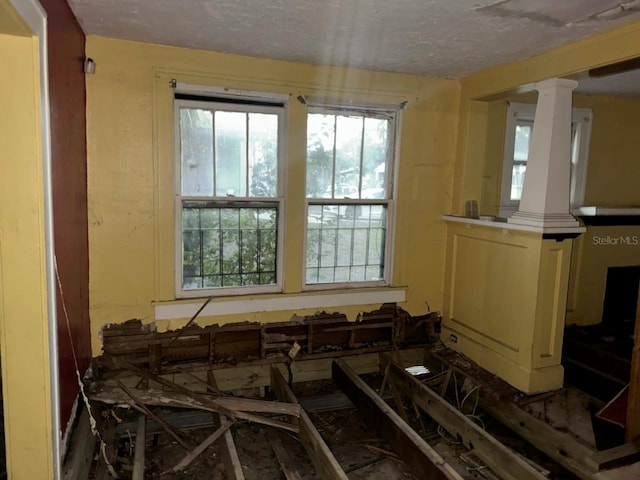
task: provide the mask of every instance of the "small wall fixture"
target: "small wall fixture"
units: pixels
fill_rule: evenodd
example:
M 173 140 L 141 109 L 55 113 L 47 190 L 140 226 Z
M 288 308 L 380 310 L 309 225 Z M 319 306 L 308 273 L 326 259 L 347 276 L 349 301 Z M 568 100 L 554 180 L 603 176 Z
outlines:
M 84 72 L 87 74 L 95 74 L 96 69 L 96 65 L 93 59 L 89 57 L 85 59 L 84 64 Z

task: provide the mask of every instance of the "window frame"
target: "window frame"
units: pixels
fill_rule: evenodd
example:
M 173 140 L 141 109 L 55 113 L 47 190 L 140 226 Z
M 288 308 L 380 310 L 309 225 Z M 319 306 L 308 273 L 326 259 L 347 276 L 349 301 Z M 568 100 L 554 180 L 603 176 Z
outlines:
M 174 243 L 174 291 L 176 298 L 195 298 L 209 296 L 219 297 L 226 296 L 277 293 L 282 292 L 284 284 L 285 189 L 286 177 L 284 157 L 286 150 L 288 102 L 281 97 L 260 96 L 253 92 L 247 95 L 233 94 L 219 95 L 216 91 L 196 94 L 199 99 L 187 99 L 175 98 L 183 92 L 175 90 L 173 101 L 174 135 Z M 249 113 L 263 113 L 278 114 L 277 180 L 275 197 L 257 197 L 228 195 L 222 196 L 213 196 L 198 196 L 182 195 L 180 107 L 201 108 L 214 112 L 219 110 Z M 249 206 L 256 203 L 269 203 L 277 205 L 276 283 L 267 285 L 241 286 L 188 289 L 183 289 L 183 270 L 184 250 L 182 226 L 183 201 L 207 202 L 216 205 L 235 205 L 245 203 Z M 185 95 L 191 95 L 190 91 Z
M 382 115 L 390 117 L 390 130 L 388 134 L 388 148 L 385 166 L 385 197 L 380 199 L 318 198 L 306 196 L 306 186 L 307 150 L 305 150 L 304 228 L 302 258 L 302 291 L 316 291 L 342 289 L 350 289 L 384 287 L 390 286 L 393 272 L 393 244 L 395 228 L 396 182 L 399 153 L 399 136 L 401 128 L 401 108 L 390 107 L 345 106 L 332 104 L 308 104 L 305 120 L 312 114 L 345 115 Z M 309 207 L 312 205 L 386 205 L 386 213 L 384 265 L 384 277 L 380 280 L 320 283 L 307 284 L 307 248 Z M 335 167 L 332 174 L 332 192 L 335 186 Z M 359 183 L 362 192 L 362 174 L 360 174 Z M 305 143 L 307 138 L 307 130 L 305 126 Z
M 575 208 L 583 205 L 584 199 L 593 113 L 591 109 L 583 108 L 572 108 L 572 121 L 570 193 L 570 207 Z M 499 211 L 499 217 L 509 217 L 518 210 L 520 200 L 511 200 L 511 188 L 513 165 L 526 162 L 514 162 L 515 137 L 516 127 L 520 123 L 535 121 L 536 104 L 509 102 L 507 110 L 503 156 Z M 579 138 L 578 143 L 574 144 L 575 137 Z M 579 146 L 576 153 L 575 145 Z

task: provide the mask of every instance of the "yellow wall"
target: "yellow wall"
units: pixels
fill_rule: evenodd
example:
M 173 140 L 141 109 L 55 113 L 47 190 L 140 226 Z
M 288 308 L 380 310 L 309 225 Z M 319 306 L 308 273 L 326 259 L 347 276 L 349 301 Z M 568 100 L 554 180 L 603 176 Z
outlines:
M 304 218 L 305 107 L 294 99 L 300 94 L 326 97 L 332 100 L 374 103 L 409 103 L 402 115 L 401 153 L 399 165 L 393 286 L 407 286 L 407 302 L 403 306 L 413 313 L 425 312 L 427 300 L 432 309 L 440 309 L 443 270 L 444 227 L 439 217 L 450 209 L 450 187 L 457 128 L 459 82 L 405 75 L 315 66 L 161 46 L 89 36 L 87 40 L 87 54 L 97 61 L 97 74 L 87 77 L 87 126 L 90 240 L 90 301 L 94 355 L 101 353 L 98 332 L 106 322 L 121 322 L 135 316 L 149 322 L 154 320 L 153 304 L 173 301 L 173 141 L 170 78 L 185 82 L 258 91 L 291 94 L 287 159 L 285 263 L 285 293 L 299 293 L 301 288 L 302 246 L 300 239 Z M 293 311 L 198 319 L 200 324 L 244 320 L 261 321 L 288 320 Z M 354 318 L 356 313 L 374 305 L 356 305 L 339 309 Z M 179 326 L 180 321 L 161 321 L 159 328 Z
M 507 98 L 522 89 L 531 89 L 534 82 L 548 78 L 566 76 L 586 71 L 591 68 L 640 56 L 640 19 L 622 27 L 599 34 L 580 41 L 567 44 L 540 55 L 525 60 L 488 69 L 461 79 L 460 128 L 456 156 L 453 195 L 453 213 L 462 213 L 465 200 L 473 199 L 491 199 L 484 188 L 494 188 L 491 184 L 494 178 L 486 178 L 487 167 L 491 173 L 491 167 L 485 163 L 492 160 L 487 158 L 487 132 L 490 126 L 489 106 L 486 102 L 497 98 Z M 602 193 L 587 189 L 587 195 L 598 195 Z
M 640 99 L 634 98 L 597 95 L 573 94 L 573 107 L 592 109 L 593 116 L 586 182 L 584 205 L 592 205 L 612 207 L 640 206 L 640 190 L 637 186 L 640 181 L 640 173 L 638 169 L 637 136 L 640 131 Z M 536 103 L 536 94 L 525 94 L 492 101 L 488 105 L 487 133 L 481 202 L 481 212 L 489 214 L 497 214 L 500 197 L 500 188 L 504 150 L 504 134 L 508 102 Z
M 464 353 L 485 368 L 521 390 L 530 394 L 562 387 L 563 372 L 560 362 L 571 246 L 571 241 L 543 240 L 541 234 L 479 225 L 452 223 L 448 225 L 447 260 L 448 269 L 445 278 L 442 339 L 444 343 Z
M 0 63 L 3 67 L 3 85 L 0 91 L 0 218 L 0 349 L 2 357 L 2 374 L 5 430 L 9 479 L 52 479 L 52 457 L 50 397 L 44 255 L 42 155 L 40 146 L 39 71 L 37 38 L 0 35 Z

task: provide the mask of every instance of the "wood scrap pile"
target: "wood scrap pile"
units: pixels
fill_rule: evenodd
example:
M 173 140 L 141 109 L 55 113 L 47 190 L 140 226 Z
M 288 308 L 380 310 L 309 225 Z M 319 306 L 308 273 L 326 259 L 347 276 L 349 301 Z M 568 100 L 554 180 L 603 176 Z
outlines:
M 217 390 L 216 385 L 210 385 L 209 392 L 197 392 L 133 365 L 120 358 L 105 355 L 105 361 L 110 362 L 119 369 L 139 378 L 138 386 L 130 387 L 118 381 L 118 387 L 95 388 L 89 394 L 91 401 L 115 405 L 127 405 L 141 414 L 137 430 L 135 446 L 135 455 L 132 479 L 144 478 L 144 458 L 146 422 L 147 418 L 158 425 L 184 449 L 184 454 L 176 464 L 163 473 L 168 474 L 182 471 L 186 468 L 215 442 L 224 440 L 226 452 L 225 470 L 228 478 L 242 478 L 241 469 L 234 452 L 233 439 L 227 432 L 235 422 L 248 422 L 294 433 L 300 432 L 297 420 L 301 414 L 300 404 L 229 396 Z M 212 433 L 195 446 L 185 433 L 153 411 L 153 407 L 171 407 L 192 411 L 196 410 L 209 413 L 211 417 Z M 103 428 L 99 435 L 98 460 L 95 477 L 99 479 L 118 478 L 117 455 L 119 436 L 112 421 L 110 427 Z M 111 411 L 114 419 L 118 416 Z

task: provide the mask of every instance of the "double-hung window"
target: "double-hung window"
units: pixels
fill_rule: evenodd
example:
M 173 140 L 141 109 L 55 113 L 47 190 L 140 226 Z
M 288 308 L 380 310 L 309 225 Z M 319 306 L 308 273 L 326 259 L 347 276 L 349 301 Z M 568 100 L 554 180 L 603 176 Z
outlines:
M 306 196 L 306 213 L 305 283 L 307 287 L 344 285 L 353 286 L 383 285 L 388 283 L 389 273 L 390 218 L 392 210 L 393 164 L 397 112 L 359 109 L 338 109 L 322 107 L 309 107 L 307 119 Z
M 281 163 L 284 108 L 284 104 L 250 99 L 206 98 L 175 94 L 176 153 L 176 294 L 181 297 L 236 293 L 273 292 L 281 290 L 282 219 L 283 205 Z
M 500 217 L 510 217 L 518 208 L 522 193 L 529 154 L 530 142 L 532 136 L 536 105 L 531 104 L 511 103 L 508 108 L 505 135 L 504 157 L 501 190 Z M 581 206 L 584 198 L 584 193 L 590 138 L 592 112 L 588 109 L 574 108 L 572 112 L 571 149 L 570 155 L 571 167 L 570 206 Z

